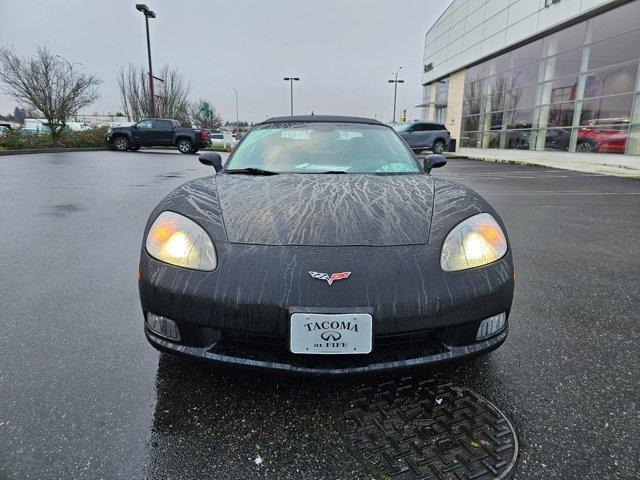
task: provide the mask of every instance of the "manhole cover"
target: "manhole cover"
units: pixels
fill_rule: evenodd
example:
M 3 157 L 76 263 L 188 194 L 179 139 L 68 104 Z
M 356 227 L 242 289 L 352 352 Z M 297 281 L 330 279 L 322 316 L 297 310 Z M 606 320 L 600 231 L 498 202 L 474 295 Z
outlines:
M 518 451 L 518 444 L 514 429 L 506 417 L 491 403 L 469 390 L 449 383 L 440 385 L 433 380 L 418 381 L 409 377 L 358 390 L 358 397 L 352 400 L 351 407 L 346 414 L 347 435 L 357 455 L 364 464 L 376 469 L 384 476 L 395 479 L 480 480 L 503 479 L 514 466 Z

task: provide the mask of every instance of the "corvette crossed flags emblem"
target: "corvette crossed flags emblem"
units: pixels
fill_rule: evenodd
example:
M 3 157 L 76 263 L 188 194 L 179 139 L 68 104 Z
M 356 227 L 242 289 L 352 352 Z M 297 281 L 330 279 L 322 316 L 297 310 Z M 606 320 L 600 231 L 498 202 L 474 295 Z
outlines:
M 346 279 L 350 276 L 351 272 L 344 272 L 334 273 L 330 274 L 321 272 L 309 271 L 310 276 L 316 279 L 322 280 L 326 280 L 330 286 L 335 280 L 339 280 Z

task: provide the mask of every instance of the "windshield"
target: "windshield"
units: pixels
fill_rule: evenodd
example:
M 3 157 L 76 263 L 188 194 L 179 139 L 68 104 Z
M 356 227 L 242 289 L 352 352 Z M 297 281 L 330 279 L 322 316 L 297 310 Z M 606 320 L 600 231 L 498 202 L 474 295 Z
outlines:
M 392 127 L 395 131 L 400 133 L 402 132 L 406 132 L 412 125 L 411 123 L 396 123 L 392 125 Z
M 246 169 L 260 169 L 280 173 L 421 173 L 414 156 L 405 144 L 387 126 L 366 124 L 317 122 L 287 122 L 258 125 L 247 134 L 232 155 L 226 167 L 227 171 Z

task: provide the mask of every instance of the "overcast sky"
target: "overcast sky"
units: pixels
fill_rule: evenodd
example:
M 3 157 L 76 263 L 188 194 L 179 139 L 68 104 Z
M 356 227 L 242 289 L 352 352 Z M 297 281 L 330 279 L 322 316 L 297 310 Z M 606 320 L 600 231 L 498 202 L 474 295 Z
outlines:
M 146 0 L 158 17 L 150 20 L 152 55 L 155 69 L 166 63 L 179 68 L 192 85 L 194 98 L 210 98 L 226 120 L 235 120 L 234 86 L 239 91 L 240 120 L 259 121 L 266 117 L 289 114 L 289 85 L 282 80 L 285 75 L 299 76 L 302 80 L 294 85 L 294 113 L 349 114 L 391 119 L 393 103 L 393 85 L 387 83 L 396 67 L 402 66 L 400 77 L 406 81 L 398 90 L 398 110 L 407 109 L 409 118 L 418 118 L 421 93 L 420 80 L 425 33 L 450 2 L 446 0 L 256 0 L 237 1 L 196 0 Z M 85 65 L 86 70 L 103 78 L 102 97 L 83 113 L 105 113 L 120 110 L 115 76 L 120 67 L 131 63 L 147 66 L 144 18 L 134 7 L 134 0 L 0 0 L 0 46 L 14 46 L 20 54 L 31 55 L 38 44 L 48 44 L 53 52 Z M 16 104 L 10 97 L 0 95 L 0 113 L 11 112 Z

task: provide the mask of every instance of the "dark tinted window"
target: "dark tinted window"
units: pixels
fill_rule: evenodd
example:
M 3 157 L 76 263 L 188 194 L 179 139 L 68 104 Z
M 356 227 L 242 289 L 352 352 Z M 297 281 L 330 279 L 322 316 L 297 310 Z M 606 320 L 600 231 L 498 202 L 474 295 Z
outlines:
M 584 98 L 590 98 L 602 96 L 633 92 L 635 88 L 638 65 L 638 63 L 633 63 L 609 69 L 601 70 L 588 74 L 585 81 Z
M 615 119 L 615 123 L 626 123 L 630 120 L 631 108 L 633 101 L 633 95 L 620 95 L 616 96 L 608 97 L 584 101 L 582 105 L 580 124 L 585 125 L 589 124 L 590 122 Z
M 629 4 L 620 7 L 589 20 L 592 25 L 593 34 L 592 41 L 594 42 L 636 29 L 640 29 L 640 2 L 629 2 Z
M 463 117 L 462 120 L 462 131 L 477 131 L 479 128 L 479 116 L 477 115 L 472 115 L 474 116 Z
M 639 55 L 640 45 L 640 29 L 633 32 L 607 40 L 598 43 L 591 46 L 589 60 L 589 69 L 593 69 L 610 65 L 614 65 L 632 60 L 637 60 Z
M 511 88 L 517 88 L 522 86 L 534 84 L 538 82 L 540 68 L 539 63 L 535 63 L 524 67 L 514 69 L 511 74 Z
M 580 71 L 580 67 L 582 56 L 582 49 L 578 49 L 560 55 L 554 58 L 549 59 L 548 62 L 556 63 L 555 64 L 554 78 L 569 75 L 576 74 Z
M 553 127 L 567 126 L 571 126 L 573 121 L 574 109 L 574 102 L 569 102 L 567 103 L 556 104 L 549 106 L 548 119 L 548 126 Z
M 515 109 L 517 108 L 533 106 L 535 102 L 536 90 L 536 85 L 526 87 L 505 92 L 504 97 L 504 102 L 506 109 Z
M 535 62 L 537 64 L 541 57 L 542 40 L 539 40 L 523 46 L 511 52 L 512 63 L 514 68 L 520 67 Z
M 543 85 L 543 89 L 549 88 L 550 92 L 549 103 L 557 103 L 575 100 L 578 81 L 578 77 L 566 77 L 564 78 L 558 79 Z
M 497 74 L 505 72 L 509 67 L 510 53 L 506 53 L 499 56 L 489 61 L 489 74 Z
M 544 40 L 544 52 L 548 52 L 549 44 L 556 45 L 551 50 L 555 49 L 555 53 L 565 52 L 580 47 L 584 44 L 586 29 L 586 24 L 583 22 L 546 37 Z

